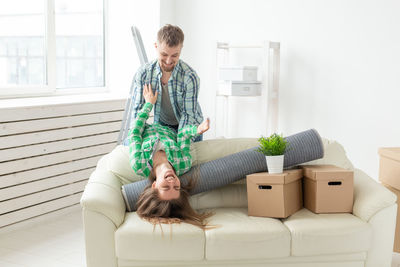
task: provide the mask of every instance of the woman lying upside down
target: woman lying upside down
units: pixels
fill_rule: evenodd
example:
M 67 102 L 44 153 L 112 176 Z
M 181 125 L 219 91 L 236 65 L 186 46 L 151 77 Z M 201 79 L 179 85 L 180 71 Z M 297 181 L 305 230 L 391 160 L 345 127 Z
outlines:
M 135 173 L 149 179 L 151 184 L 145 188 L 138 200 L 136 205 L 137 213 L 140 217 L 148 220 L 153 223 L 166 222 L 176 222 L 183 221 L 205 229 L 207 225 L 204 220 L 212 214 L 206 213 L 198 213 L 189 205 L 189 192 L 194 186 L 195 180 L 193 179 L 185 185 L 180 183 L 179 176 L 190 170 L 192 163 L 192 158 L 190 154 L 190 146 L 192 138 L 205 132 L 209 129 L 209 119 L 204 121 L 198 126 L 192 125 L 188 125 L 178 130 L 178 133 L 168 127 L 155 123 L 151 125 L 146 123 L 150 112 L 157 99 L 158 91 L 154 95 L 150 85 L 144 85 L 143 95 L 146 103 L 138 114 L 129 135 L 129 157 L 130 164 Z
M 208 130 L 209 126 L 209 119 L 198 126 L 187 126 L 179 130 L 177 134 L 169 128 L 158 124 L 149 125 L 145 123 L 152 108 L 157 98 L 157 94 L 152 93 L 151 87 L 145 86 L 143 94 L 146 102 L 143 108 L 137 117 L 129 136 L 130 144 L 130 164 L 136 173 L 149 179 L 150 183 L 144 180 L 125 185 L 121 188 L 129 210 L 134 211 L 130 207 L 135 207 L 138 215 L 154 224 L 161 223 L 186 222 L 204 229 L 215 228 L 209 225 L 204 221 L 212 214 L 208 213 L 198 213 L 189 205 L 189 195 L 211 190 L 234 182 L 245 177 L 249 174 L 268 171 L 264 155 L 256 151 L 256 147 L 248 149 L 198 165 L 195 169 L 189 171 L 192 164 L 192 158 L 190 154 L 190 148 L 191 138 Z M 321 138 L 316 130 L 312 129 L 286 137 L 290 148 L 285 153 L 284 169 L 306 162 L 322 158 L 324 154 L 324 146 Z

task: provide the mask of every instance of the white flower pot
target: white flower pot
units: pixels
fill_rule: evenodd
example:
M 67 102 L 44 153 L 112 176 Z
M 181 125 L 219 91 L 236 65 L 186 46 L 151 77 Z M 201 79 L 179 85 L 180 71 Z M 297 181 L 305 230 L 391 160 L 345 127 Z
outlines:
M 284 155 L 280 155 L 278 156 L 266 156 L 267 165 L 268 169 L 268 173 L 282 173 L 283 171 L 283 169 Z

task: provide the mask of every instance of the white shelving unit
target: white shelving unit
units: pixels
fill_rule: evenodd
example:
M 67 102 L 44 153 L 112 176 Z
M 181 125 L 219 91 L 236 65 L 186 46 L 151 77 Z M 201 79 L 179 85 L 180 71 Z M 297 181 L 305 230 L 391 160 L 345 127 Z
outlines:
M 221 125 L 223 129 L 222 134 L 218 134 L 219 130 L 219 126 L 216 126 L 216 132 L 217 136 L 232 137 L 247 137 L 245 136 L 235 136 L 230 134 L 229 119 L 230 102 L 234 98 L 238 100 L 237 98 L 259 98 L 258 102 L 262 107 L 262 115 L 264 119 L 262 127 L 264 130 L 259 134 L 268 135 L 272 133 L 277 132 L 278 128 L 279 93 L 279 74 L 280 52 L 280 42 L 275 42 L 265 41 L 261 44 L 234 44 L 223 42 L 217 42 L 216 52 L 217 58 L 217 72 L 223 66 L 231 65 L 232 52 L 234 51 L 251 49 L 257 51 L 262 58 L 262 63 L 258 66 L 260 75 L 258 80 L 261 80 L 261 95 L 242 96 L 226 95 L 222 95 L 218 94 L 218 88 L 216 91 L 217 98 L 223 98 L 222 112 L 223 112 Z M 221 108 L 216 105 L 216 112 Z M 217 79 L 219 87 L 219 74 Z M 253 107 L 260 109 L 260 105 L 259 107 Z

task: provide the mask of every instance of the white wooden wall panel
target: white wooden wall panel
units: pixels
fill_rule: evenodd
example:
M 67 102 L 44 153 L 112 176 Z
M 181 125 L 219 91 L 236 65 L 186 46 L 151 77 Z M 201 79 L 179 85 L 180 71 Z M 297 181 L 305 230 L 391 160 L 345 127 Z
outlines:
M 10 212 L 21 209 L 27 207 L 42 203 L 62 197 L 81 192 L 88 180 L 86 180 L 66 185 L 31 194 L 16 198 L 0 202 L 0 213 L 2 214 Z
M 120 120 L 117 122 L 106 122 L 99 124 L 90 125 L 78 127 L 74 127 L 62 129 L 52 130 L 14 135 L 6 136 L 1 137 L 0 149 L 23 146 L 32 144 L 48 142 L 66 139 L 71 138 L 75 138 L 83 136 L 94 135 L 102 132 L 105 128 L 111 131 L 119 131 L 121 124 Z
M 29 145 L 29 149 L 25 146 L 6 149 L 0 150 L 0 160 L 5 161 L 14 160 L 20 158 L 22 154 L 25 157 L 29 157 L 41 155 L 63 151 L 70 149 L 76 149 L 82 147 L 114 142 L 118 137 L 118 132 L 113 132 L 109 133 L 94 135 L 84 137 L 67 139 L 66 140 L 44 143 Z
M 12 212 L 1 215 L 0 220 L 1 225 L 4 226 L 8 225 L 41 215 L 64 208 L 72 206 L 78 204 L 83 193 L 74 194 L 69 196 L 57 199 L 37 205 L 36 205 Z
M 115 143 L 108 143 L 110 144 L 105 144 L 77 149 L 69 150 L 57 153 L 53 153 L 39 156 L 10 161 L 5 162 L 1 163 L 0 175 L 26 170 L 38 168 L 51 165 L 78 159 L 83 158 L 89 157 L 95 155 L 100 155 L 104 153 L 104 151 L 111 151 L 115 147 Z M 29 147 L 26 148 L 29 149 Z
M 84 180 L 86 180 L 95 169 L 94 167 L 87 169 L 76 171 L 69 173 L 56 176 L 27 183 L 18 184 L 18 185 L 2 189 L 0 197 L 0 201 L 6 200 L 15 198 L 21 196 L 58 187 L 67 184 L 78 182 Z M 0 202 L 0 206 L 2 203 Z
M 60 164 L 44 167 L 37 169 L 30 170 L 19 172 L 14 173 L 2 176 L 0 176 L 0 188 L 9 187 L 15 185 L 26 183 L 46 178 L 60 175 L 64 173 L 76 172 L 76 171 L 95 166 L 102 155 L 96 156 L 78 160 Z
M 83 115 L 75 115 L 67 117 L 63 117 L 51 118 L 36 120 L 9 122 L 2 123 L 1 128 L 0 135 L 11 134 L 16 134 L 25 132 L 44 131 L 42 130 L 61 128 L 77 126 L 100 123 L 107 121 L 118 121 L 122 119 L 123 113 L 122 111 L 116 111 L 112 112 L 108 112 L 91 114 Z
M 99 159 L 115 147 L 122 119 L 125 100 L 109 100 L 92 102 L 10 108 L 0 108 L 0 228 L 17 222 L 78 204 L 85 186 Z
M 16 108 L 7 108 L 1 109 L 0 118 L 0 122 L 12 122 L 16 121 L 38 119 L 43 118 L 56 117 L 60 117 L 84 114 L 97 113 L 115 111 L 122 111 L 126 100 L 112 100 L 110 101 L 88 102 L 82 103 L 66 104 L 43 106 L 36 106 L 14 109 Z

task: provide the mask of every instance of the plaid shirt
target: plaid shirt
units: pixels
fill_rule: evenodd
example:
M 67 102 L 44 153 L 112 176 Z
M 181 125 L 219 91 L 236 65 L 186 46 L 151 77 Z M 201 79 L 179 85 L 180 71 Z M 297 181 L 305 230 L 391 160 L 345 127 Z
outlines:
M 200 80 L 195 71 L 187 64 L 181 60 L 179 60 L 173 71 L 168 83 L 168 89 L 173 110 L 179 124 L 179 130 L 187 125 L 199 125 L 203 120 L 201 108 L 198 102 L 198 97 L 200 84 Z M 143 95 L 143 85 L 151 83 L 153 91 L 157 90 L 159 94 L 154 109 L 154 122 L 159 122 L 160 118 L 162 93 L 162 84 L 161 82 L 162 72 L 157 59 L 140 67 L 135 76 L 134 81 L 132 84 L 134 94 L 132 99 L 133 107 L 133 118 L 136 118 L 138 113 L 142 108 L 145 102 Z
M 128 137 L 130 142 L 129 147 L 129 156 L 130 164 L 135 173 L 148 178 L 153 163 L 152 158 L 157 142 L 162 142 L 168 160 L 174 168 L 176 173 L 179 176 L 191 169 L 192 159 L 190 151 L 191 138 L 197 135 L 197 126 L 188 125 L 178 131 L 178 134 L 168 127 L 155 123 L 151 125 L 146 123 L 146 121 L 153 106 L 151 103 L 145 103 L 142 110 L 138 114 L 136 119 L 133 124 L 133 127 L 130 131 Z

